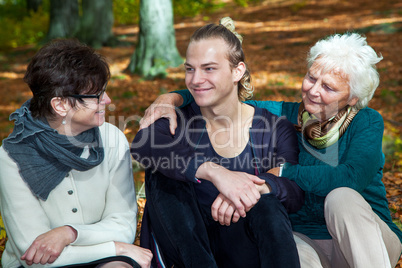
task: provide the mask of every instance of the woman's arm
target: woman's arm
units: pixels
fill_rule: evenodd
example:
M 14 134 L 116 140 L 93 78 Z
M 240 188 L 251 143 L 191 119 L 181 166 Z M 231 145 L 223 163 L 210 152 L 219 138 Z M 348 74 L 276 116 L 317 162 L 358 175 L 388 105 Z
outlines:
M 312 150 L 309 144 L 301 144 L 303 147 L 300 157 L 301 165 L 290 165 L 286 164 L 283 170 L 283 175 L 296 182 L 303 190 L 314 193 L 321 196 L 325 196 L 332 190 L 339 187 L 348 187 L 361 192 L 370 184 L 378 172 L 381 172 L 383 165 L 382 142 L 382 138 L 384 127 L 381 115 L 377 112 L 371 109 L 362 109 L 356 116 L 342 138 L 348 141 L 333 145 L 324 152 L 320 151 Z M 314 162 L 314 165 L 303 165 L 303 159 L 309 159 Z M 338 155 L 344 151 L 343 155 Z
M 156 121 L 161 118 L 168 118 L 170 123 L 169 126 L 171 135 L 174 135 L 176 127 L 177 127 L 175 107 L 183 107 L 195 101 L 188 89 L 174 91 L 170 93 L 166 93 L 161 95 L 147 108 L 143 117 L 140 122 L 140 129 L 146 128 Z M 282 116 L 282 106 L 283 102 L 269 101 L 263 101 L 249 100 L 244 103 L 252 104 L 254 106 L 265 109 L 278 116 Z
M 140 163 L 147 169 L 153 172 L 158 171 L 167 177 L 181 181 L 198 182 L 195 175 L 198 168 L 201 165 L 205 162 L 203 155 L 195 153 L 194 148 L 187 142 L 182 140 L 190 139 L 185 132 L 186 126 L 180 126 L 175 135 L 171 135 L 169 128 L 169 121 L 165 118 L 161 118 L 149 127 L 141 130 L 137 133 L 131 145 L 131 152 L 133 159 Z
M 58 266 L 70 264 L 73 262 L 82 263 L 118 254 L 114 241 L 129 243 L 134 241 L 136 226 L 136 212 L 137 208 L 131 166 L 131 160 L 128 149 L 128 144 L 125 137 L 121 132 L 116 136 L 117 128 L 113 127 L 102 139 L 110 138 L 105 150 L 114 152 L 106 154 L 104 162 L 110 167 L 107 178 L 103 178 L 104 182 L 110 184 L 103 201 L 96 196 L 103 196 L 103 193 L 91 192 L 91 188 L 95 188 L 102 178 L 94 174 L 90 175 L 93 170 L 78 176 L 78 180 L 84 183 L 82 188 L 77 184 L 73 186 L 74 194 L 70 196 L 63 186 L 71 185 L 69 180 L 64 180 L 54 191 L 59 191 L 54 195 L 50 195 L 47 201 L 43 202 L 34 197 L 27 186 L 19 175 L 17 166 L 8 156 L 4 150 L 0 148 L 0 187 L 1 209 L 7 232 L 10 241 L 9 245 L 14 254 L 21 257 L 34 241 L 40 241 L 42 237 L 50 238 L 57 231 L 58 240 L 61 244 L 54 244 L 54 256 L 58 256 L 52 266 Z M 66 241 L 64 237 L 69 233 L 60 231 L 72 227 L 77 233 L 77 237 L 74 242 L 67 244 L 59 253 L 61 245 Z M 88 198 L 89 204 L 77 208 L 83 213 L 72 213 L 70 205 L 75 198 L 75 193 L 81 202 L 83 198 Z M 101 215 L 93 215 L 90 203 L 97 203 L 95 207 L 103 206 L 103 202 L 105 202 Z M 99 218 L 96 222 L 89 221 L 93 218 Z M 108 169 L 106 165 L 98 168 Z M 82 192 L 84 187 L 88 194 Z
M 5 225 L 8 238 L 7 249 L 9 250 L 19 258 L 23 255 L 37 237 L 48 232 L 57 227 L 51 225 L 48 216 L 42 206 L 40 201 L 33 195 L 28 187 L 19 174 L 17 165 L 8 155 L 3 148 L 0 148 L 0 200 L 2 217 Z M 107 242 L 92 246 L 66 246 L 60 255 L 53 264 L 48 266 L 60 266 L 70 264 L 73 262 L 87 262 L 107 256 L 111 256 L 115 254 L 115 250 L 113 242 Z M 29 267 L 43 267 L 43 265 L 33 265 Z M 25 260 L 20 263 L 27 267 Z M 55 252 L 56 256 L 59 253 Z

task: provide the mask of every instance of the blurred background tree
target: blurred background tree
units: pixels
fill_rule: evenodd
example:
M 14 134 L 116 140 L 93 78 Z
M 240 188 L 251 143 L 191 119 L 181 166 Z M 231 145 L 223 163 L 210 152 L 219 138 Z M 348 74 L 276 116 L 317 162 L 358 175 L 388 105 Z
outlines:
M 50 17 L 49 26 L 47 35 L 43 42 L 49 41 L 56 38 L 65 38 L 74 36 L 78 29 L 79 24 L 79 8 L 77 0 L 64 1 L 56 0 L 50 0 L 50 11 L 49 9 Z M 34 0 L 26 0 L 30 2 Z
M 139 74 L 149 78 L 157 76 L 164 76 L 166 67 L 176 66 L 182 62 L 176 46 L 173 24 L 173 17 L 192 17 L 203 12 L 207 13 L 224 6 L 226 1 L 195 0 L 191 1 L 185 0 L 147 0 L 143 2 L 140 9 L 140 0 L 15 0 L 0 0 L 0 24 L 8 26 L 0 28 L 0 52 L 26 45 L 41 45 L 55 38 L 69 38 L 74 37 L 95 48 L 99 48 L 103 46 L 115 46 L 120 44 L 118 37 L 114 36 L 112 30 L 113 26 L 124 24 L 140 24 L 140 34 L 138 40 L 137 47 L 127 68 L 130 72 Z M 256 2 L 261 0 L 234 0 L 237 4 L 245 6 L 250 2 Z
M 176 45 L 175 32 L 173 24 L 173 9 L 171 0 L 141 0 L 140 11 L 139 35 L 137 45 L 127 69 L 129 72 L 138 74 L 148 78 L 159 76 L 166 77 L 166 68 L 171 67 L 176 67 L 181 64 L 183 60 L 178 51 Z

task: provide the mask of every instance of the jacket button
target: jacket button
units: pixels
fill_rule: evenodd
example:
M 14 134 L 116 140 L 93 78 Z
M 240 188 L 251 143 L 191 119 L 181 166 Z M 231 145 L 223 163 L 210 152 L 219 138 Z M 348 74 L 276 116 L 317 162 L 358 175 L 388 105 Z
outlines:
M 66 178 L 69 177 L 69 173 L 68 172 L 65 176 Z
M 73 208 L 72 211 L 74 213 L 76 213 L 78 211 L 77 208 Z
M 68 193 L 70 195 L 72 195 L 73 194 L 73 190 L 69 190 Z

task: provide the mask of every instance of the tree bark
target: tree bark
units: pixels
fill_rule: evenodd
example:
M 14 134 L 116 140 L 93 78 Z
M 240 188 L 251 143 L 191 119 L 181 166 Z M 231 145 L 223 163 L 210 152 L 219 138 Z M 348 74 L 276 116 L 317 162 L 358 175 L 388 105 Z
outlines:
M 50 20 L 48 33 L 45 41 L 49 41 L 56 38 L 66 38 L 74 36 L 74 35 L 78 28 L 79 17 L 78 8 L 78 0 L 67 0 L 69 1 L 61 0 L 51 0 L 50 5 Z
M 82 0 L 82 9 L 83 13 L 80 22 L 80 27 L 78 32 L 76 36 L 79 40 L 95 48 L 99 48 L 105 45 L 109 45 L 114 44 L 116 40 L 113 35 L 112 30 L 114 20 L 113 13 L 113 4 L 112 0 Z
M 166 77 L 166 68 L 173 66 L 175 67 L 184 62 L 178 51 L 176 45 L 175 32 L 173 22 L 173 15 L 172 0 L 141 0 L 140 7 L 140 28 L 138 42 L 127 69 L 129 72 L 139 74 L 147 78 L 151 78 L 159 76 Z

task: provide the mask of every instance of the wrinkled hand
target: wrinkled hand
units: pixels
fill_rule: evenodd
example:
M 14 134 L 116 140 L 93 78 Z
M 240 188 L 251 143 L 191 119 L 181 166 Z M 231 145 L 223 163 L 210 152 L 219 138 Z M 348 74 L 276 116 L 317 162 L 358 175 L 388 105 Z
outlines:
M 166 93 L 168 94 L 163 94 L 158 97 L 145 111 L 144 117 L 140 121 L 140 129 L 146 128 L 148 127 L 157 120 L 163 117 L 169 119 L 170 127 L 170 131 L 173 136 L 177 127 L 177 118 L 175 110 L 175 105 L 179 106 L 183 102 L 182 98 L 179 94 L 173 93 Z
M 230 226 L 231 222 L 236 223 L 240 219 L 240 215 L 238 211 L 236 211 L 234 204 L 227 198 L 222 194 L 220 193 L 217 197 L 213 203 L 211 207 L 211 212 L 212 216 L 215 221 L 220 221 L 218 222 L 222 225 Z
M 122 255 L 127 256 L 135 260 L 141 267 L 142 268 L 148 268 L 151 266 L 151 262 L 153 255 L 149 249 L 147 249 L 131 244 L 129 244 L 121 242 L 115 242 L 116 251 L 116 255 Z
M 231 171 L 223 167 L 211 162 L 205 162 L 197 169 L 196 176 L 198 178 L 202 178 L 211 181 L 219 191 L 221 193 L 232 202 L 241 217 L 245 217 L 247 212 L 258 202 L 260 195 L 254 184 L 263 185 L 265 181 L 253 175 L 242 172 Z
M 24 261 L 29 265 L 36 264 L 41 264 L 43 265 L 52 263 L 58 258 L 65 247 L 71 243 L 76 239 L 76 231 L 72 227 L 68 226 L 62 226 L 51 230 L 37 237 L 20 259 Z

